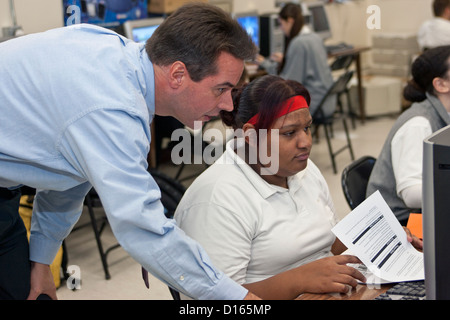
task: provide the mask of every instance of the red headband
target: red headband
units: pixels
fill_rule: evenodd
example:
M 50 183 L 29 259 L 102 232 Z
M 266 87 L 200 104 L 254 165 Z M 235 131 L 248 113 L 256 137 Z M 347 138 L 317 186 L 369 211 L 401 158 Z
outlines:
M 300 95 L 297 95 L 292 97 L 285 101 L 284 101 L 275 117 L 276 118 L 278 118 L 287 114 L 288 113 L 295 111 L 302 108 L 308 108 L 308 105 L 304 97 Z M 257 114 L 246 122 L 255 126 L 259 119 L 259 113 L 257 113 Z

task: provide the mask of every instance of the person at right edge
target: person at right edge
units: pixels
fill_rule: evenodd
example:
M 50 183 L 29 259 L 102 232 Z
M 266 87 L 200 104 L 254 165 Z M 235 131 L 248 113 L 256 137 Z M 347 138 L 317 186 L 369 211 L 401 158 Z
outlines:
M 413 102 L 412 106 L 401 114 L 392 127 L 371 174 L 366 193 L 366 197 L 378 190 L 403 226 L 407 224 L 410 213 L 421 212 L 422 204 L 422 179 L 423 141 L 434 132 L 450 124 L 450 46 L 441 46 L 426 51 L 415 60 L 411 67 L 412 78 L 404 89 L 404 97 L 409 101 Z
M 422 51 L 436 47 L 446 45 L 450 45 L 450 0 L 434 0 L 432 5 L 434 17 L 424 22 L 420 27 L 418 31 L 417 37 L 417 41 Z

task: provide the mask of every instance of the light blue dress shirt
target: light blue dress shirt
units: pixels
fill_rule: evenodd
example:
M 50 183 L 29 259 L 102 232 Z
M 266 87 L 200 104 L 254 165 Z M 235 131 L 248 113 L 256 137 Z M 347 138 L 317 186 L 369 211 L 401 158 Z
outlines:
M 208 257 L 199 245 L 184 235 L 173 220 L 165 218 L 158 186 L 147 171 L 147 155 L 149 151 L 151 135 L 150 125 L 155 112 L 155 95 L 153 67 L 142 44 L 137 44 L 107 29 L 86 25 L 76 25 L 18 38 L 0 44 L 0 186 L 10 188 L 27 185 L 37 189 L 34 208 L 30 244 L 30 260 L 46 264 L 51 263 L 64 238 L 68 235 L 81 214 L 84 197 L 92 186 L 100 197 L 115 236 L 125 250 L 155 276 L 183 293 L 198 299 L 243 299 L 247 291 L 212 266 Z

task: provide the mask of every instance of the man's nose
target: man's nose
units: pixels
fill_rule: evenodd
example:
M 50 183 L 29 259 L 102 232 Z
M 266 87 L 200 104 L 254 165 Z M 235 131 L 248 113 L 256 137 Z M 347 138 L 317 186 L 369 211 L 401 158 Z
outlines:
M 231 92 L 230 92 L 223 96 L 223 97 L 218 106 L 219 109 L 227 111 L 232 111 L 234 107 L 233 102 L 232 95 L 231 97 Z

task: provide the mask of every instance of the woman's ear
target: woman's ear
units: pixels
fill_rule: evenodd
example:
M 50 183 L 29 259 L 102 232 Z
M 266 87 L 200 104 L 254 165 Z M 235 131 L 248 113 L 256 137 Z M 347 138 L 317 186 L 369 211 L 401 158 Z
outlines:
M 246 142 L 249 146 L 256 147 L 257 145 L 257 136 L 255 127 L 251 124 L 247 123 L 243 125 L 244 138 Z
M 437 77 L 433 79 L 432 83 L 434 88 L 437 93 L 444 94 L 450 92 L 450 81 L 443 78 Z

